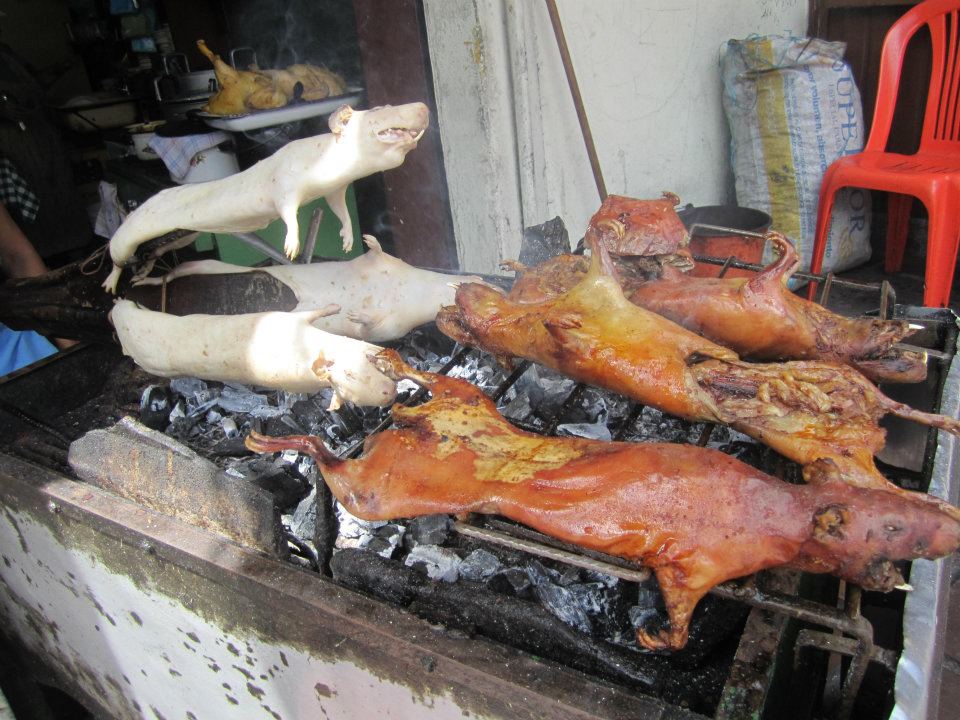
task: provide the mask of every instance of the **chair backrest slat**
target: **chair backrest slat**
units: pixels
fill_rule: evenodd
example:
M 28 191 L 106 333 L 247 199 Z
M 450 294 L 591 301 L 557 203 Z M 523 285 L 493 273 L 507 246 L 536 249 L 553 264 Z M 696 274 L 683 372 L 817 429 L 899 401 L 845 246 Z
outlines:
M 921 142 L 921 147 L 960 143 L 960 0 L 950 3 L 953 8 L 943 8 L 944 3 L 932 3 L 928 5 L 940 5 L 943 9 L 938 13 L 932 13 L 924 19 L 929 29 L 932 43 L 932 67 Z M 920 12 L 927 3 L 923 3 L 914 9 Z

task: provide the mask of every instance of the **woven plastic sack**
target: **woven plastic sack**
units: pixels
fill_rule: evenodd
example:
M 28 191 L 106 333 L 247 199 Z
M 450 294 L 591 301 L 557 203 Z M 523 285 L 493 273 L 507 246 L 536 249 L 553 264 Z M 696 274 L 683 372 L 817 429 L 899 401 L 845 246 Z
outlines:
M 843 60 L 845 43 L 798 37 L 768 36 L 728 41 L 721 62 L 724 93 L 723 104 L 731 134 L 731 156 L 738 205 L 768 212 L 772 219 L 772 228 L 786 234 L 796 246 L 805 270 L 809 268 L 815 235 L 819 189 L 825 170 L 837 158 L 863 150 L 864 132 L 861 98 L 849 67 Z M 823 267 L 825 271 L 838 271 L 863 263 L 870 258 L 870 191 L 850 187 L 837 193 Z

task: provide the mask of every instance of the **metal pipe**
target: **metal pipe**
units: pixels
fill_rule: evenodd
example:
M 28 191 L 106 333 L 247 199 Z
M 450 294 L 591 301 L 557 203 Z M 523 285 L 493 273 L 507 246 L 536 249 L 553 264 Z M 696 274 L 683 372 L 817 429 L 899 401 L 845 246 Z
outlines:
M 289 265 L 293 263 L 282 253 L 270 245 L 257 235 L 253 233 L 238 233 L 230 233 L 231 236 L 236 238 L 242 242 L 264 254 L 274 260 L 279 264 Z

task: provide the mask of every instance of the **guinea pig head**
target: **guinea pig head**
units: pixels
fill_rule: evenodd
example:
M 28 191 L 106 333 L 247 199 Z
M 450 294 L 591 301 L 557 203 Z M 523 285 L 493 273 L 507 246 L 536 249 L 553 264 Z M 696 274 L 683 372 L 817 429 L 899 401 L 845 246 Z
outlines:
M 811 539 L 806 548 L 812 566 L 829 571 L 872 590 L 888 591 L 904 581 L 892 562 L 919 558 L 934 559 L 951 554 L 960 547 L 960 523 L 947 512 L 918 495 L 914 497 L 884 490 L 867 489 L 831 483 L 832 487 L 819 487 L 825 501 L 814 508 L 811 519 Z

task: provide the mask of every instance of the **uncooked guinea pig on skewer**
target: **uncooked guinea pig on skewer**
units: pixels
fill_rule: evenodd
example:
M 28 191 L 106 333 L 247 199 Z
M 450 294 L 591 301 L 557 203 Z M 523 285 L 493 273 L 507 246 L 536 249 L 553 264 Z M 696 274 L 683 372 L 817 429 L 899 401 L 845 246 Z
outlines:
M 429 123 L 428 109 L 422 102 L 396 106 L 385 106 L 361 112 L 344 105 L 329 117 L 331 133 L 292 141 L 270 156 L 239 173 L 217 180 L 168 188 L 151 197 L 128 216 L 111 238 L 108 249 L 114 267 L 102 286 L 110 292 L 115 292 L 122 268 L 130 262 L 141 244 L 177 230 L 213 232 L 247 232 L 261 229 L 280 216 L 286 226 L 284 249 L 288 257 L 295 258 L 300 246 L 297 213 L 300 206 L 322 196 L 342 224 L 341 235 L 344 251 L 350 251 L 353 243 L 353 229 L 346 202 L 346 188 L 357 179 L 399 166 L 409 151 L 416 147 Z M 169 244 L 165 250 L 186 246 L 194 239 L 188 236 Z M 152 263 L 148 263 L 140 275 L 146 275 Z
M 324 332 L 311 325 L 317 318 L 340 310 L 335 305 L 317 311 L 256 313 L 224 316 L 198 314 L 180 317 L 144 309 L 129 300 L 119 300 L 111 311 L 110 318 L 125 354 L 150 373 L 164 377 L 192 376 L 208 380 L 238 383 L 293 392 L 315 393 L 330 386 L 335 391 L 330 408 L 335 409 L 345 400 L 359 405 L 384 406 L 395 400 L 396 384 L 378 369 L 370 359 L 380 348 L 365 342 Z
M 804 486 L 782 482 L 714 449 L 659 443 L 627 443 L 541 436 L 516 429 L 497 412 L 495 404 L 468 381 L 412 370 L 391 350 L 377 356 L 378 368 L 394 379 L 407 378 L 431 390 L 432 400 L 418 407 L 393 407 L 395 427 L 368 438 L 360 459 L 338 459 L 314 435 L 272 438 L 252 433 L 245 443 L 252 451 L 267 452 L 294 449 L 314 456 L 331 491 L 350 513 L 367 520 L 388 520 L 440 513 L 463 515 L 472 512 L 502 515 L 566 542 L 631 560 L 654 569 L 669 617 L 669 627 L 655 631 L 639 628 L 636 639 L 648 649 L 679 649 L 686 643 L 689 620 L 698 600 L 719 582 L 778 566 L 832 573 L 873 590 L 889 591 L 903 581 L 892 561 L 948 555 L 960 546 L 960 524 L 954 516 L 919 498 L 854 487 L 839 481 L 831 460 L 819 461 L 810 470 L 817 483 Z
M 161 302 L 165 300 L 165 311 L 178 315 L 198 313 L 217 314 L 231 312 L 219 296 L 204 291 L 214 285 L 211 275 L 230 276 L 237 291 L 222 293 L 238 304 L 253 305 L 262 293 L 244 291 L 253 274 L 267 274 L 292 296 L 287 307 L 259 307 L 247 311 L 285 310 L 294 311 L 316 310 L 334 303 L 340 307 L 340 312 L 315 319 L 313 326 L 331 333 L 374 342 L 398 339 L 419 326 L 433 321 L 440 308 L 453 302 L 456 288 L 462 282 L 482 282 L 479 277 L 449 274 L 420 269 L 384 252 L 376 239 L 369 235 L 363 235 L 368 252 L 349 261 L 333 261 L 251 268 L 210 260 L 183 263 L 164 276 L 142 280 L 127 292 L 127 297 L 153 309 L 160 309 Z

